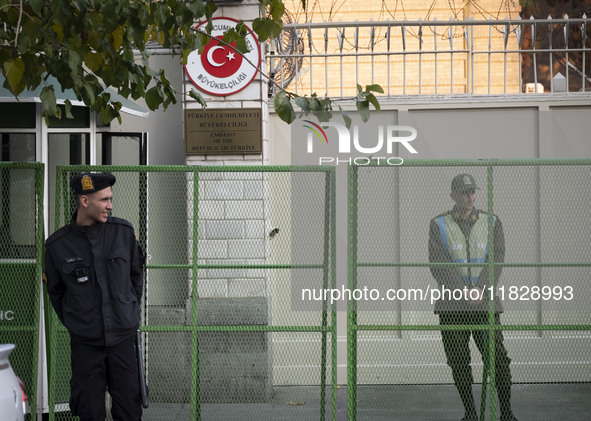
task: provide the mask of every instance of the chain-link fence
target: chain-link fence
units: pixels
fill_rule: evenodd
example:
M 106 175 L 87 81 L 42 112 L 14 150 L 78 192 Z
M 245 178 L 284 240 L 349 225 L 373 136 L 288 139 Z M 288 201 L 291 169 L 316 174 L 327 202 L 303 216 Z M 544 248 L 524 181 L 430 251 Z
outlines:
M 113 189 L 113 215 L 129 220 L 134 226 L 147 258 L 141 329 L 144 352 L 145 372 L 150 391 L 150 403 L 142 418 L 146 420 L 336 419 L 336 309 L 323 300 L 311 308 L 301 308 L 294 284 L 301 281 L 325 289 L 335 284 L 334 211 L 334 170 L 322 167 L 173 167 L 70 166 L 57 168 L 56 228 L 68 223 L 75 208 L 69 185 L 70 178 L 84 171 L 109 172 L 118 177 Z M 50 336 L 50 419 L 76 419 L 69 411 L 70 348 L 67 331 L 52 313 Z M 307 234 L 305 241 L 296 241 L 304 230 Z
M 23 381 L 30 404 L 30 409 L 27 419 L 35 419 L 36 409 L 39 328 L 39 305 L 43 242 L 44 237 L 43 226 L 43 201 L 44 165 L 37 163 L 0 163 L 0 281 L 2 293 L 0 297 L 0 343 L 12 343 L 17 346 L 9 358 L 16 374 Z
M 577 408 L 588 417 L 588 406 L 575 397 L 586 395 L 591 377 L 591 312 L 589 308 L 591 253 L 588 243 L 591 233 L 591 160 L 553 161 L 407 161 L 401 166 L 351 166 L 349 172 L 349 276 L 348 351 L 348 419 L 374 419 L 376 407 L 404 419 L 438 420 L 445 419 L 510 419 L 512 409 L 518 419 L 585 419 L 575 415 Z

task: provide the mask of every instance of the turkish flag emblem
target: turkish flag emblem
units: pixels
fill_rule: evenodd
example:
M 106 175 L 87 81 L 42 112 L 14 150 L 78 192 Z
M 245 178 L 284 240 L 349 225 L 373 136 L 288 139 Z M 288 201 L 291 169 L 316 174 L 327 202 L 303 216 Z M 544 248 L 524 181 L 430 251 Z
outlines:
M 235 94 L 248 86 L 255 79 L 261 60 L 260 44 L 251 29 L 247 27 L 248 31 L 244 39 L 249 51 L 242 54 L 235 50 L 235 43 L 228 45 L 222 42 L 224 32 L 236 26 L 238 21 L 231 18 L 218 17 L 212 18 L 213 28 L 211 32 L 212 37 L 201 53 L 197 50 L 192 51 L 187 58 L 187 62 L 184 68 L 187 75 L 193 84 L 202 91 L 211 95 L 224 96 Z M 203 22 L 194 29 L 198 29 L 207 22 Z
M 221 44 L 217 39 L 222 39 L 222 36 L 218 36 L 210 41 L 201 55 L 201 62 L 204 69 L 207 73 L 220 78 L 225 78 L 234 75 L 240 68 L 243 61 L 243 57 L 233 49 L 226 45 Z M 231 44 L 235 48 L 236 42 Z

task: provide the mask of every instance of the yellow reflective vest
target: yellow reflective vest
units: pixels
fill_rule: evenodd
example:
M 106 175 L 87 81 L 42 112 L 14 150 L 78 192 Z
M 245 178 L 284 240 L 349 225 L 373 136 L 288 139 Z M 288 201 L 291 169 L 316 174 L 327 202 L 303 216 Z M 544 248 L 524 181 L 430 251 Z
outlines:
M 453 213 L 448 213 L 437 217 L 441 241 L 451 262 L 456 263 L 485 263 L 488 255 L 488 214 L 484 212 L 479 212 L 478 217 L 471 230 L 467 239 L 461 229 L 453 217 Z M 462 266 L 458 268 L 465 284 L 470 285 L 476 284 L 479 275 L 484 266 Z M 493 225 L 496 220 L 493 216 Z

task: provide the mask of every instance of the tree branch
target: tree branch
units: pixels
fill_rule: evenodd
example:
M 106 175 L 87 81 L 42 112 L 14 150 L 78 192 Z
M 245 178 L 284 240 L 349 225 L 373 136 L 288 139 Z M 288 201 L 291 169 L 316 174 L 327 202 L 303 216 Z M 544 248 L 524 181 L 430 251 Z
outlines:
M 18 38 L 20 30 L 21 20 L 22 22 L 23 8 L 23 0 L 20 0 L 20 5 L 19 16 L 16 28 L 15 29 L 15 36 L 14 47 L 17 48 Z

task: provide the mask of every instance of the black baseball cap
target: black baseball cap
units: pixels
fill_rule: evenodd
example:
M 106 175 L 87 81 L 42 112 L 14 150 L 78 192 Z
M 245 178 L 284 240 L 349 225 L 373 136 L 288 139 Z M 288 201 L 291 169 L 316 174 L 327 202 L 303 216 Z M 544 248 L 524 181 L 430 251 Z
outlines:
M 90 194 L 114 185 L 116 181 L 116 177 L 112 174 L 100 173 L 84 173 L 76 176 L 71 180 L 70 185 L 75 194 Z
M 473 176 L 469 174 L 457 174 L 453 179 L 451 185 L 451 191 L 465 192 L 466 191 L 476 189 L 481 189 L 477 185 Z

